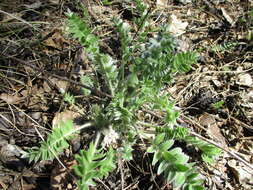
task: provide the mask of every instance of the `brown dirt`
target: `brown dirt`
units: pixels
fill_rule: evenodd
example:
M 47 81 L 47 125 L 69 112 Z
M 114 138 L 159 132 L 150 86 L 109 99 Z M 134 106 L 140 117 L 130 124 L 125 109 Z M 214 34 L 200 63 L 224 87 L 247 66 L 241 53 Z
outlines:
M 25 159 L 21 158 L 21 150 L 26 151 L 33 147 L 38 145 L 42 138 L 46 138 L 52 127 L 53 120 L 58 113 L 68 110 L 76 112 L 81 110 L 70 106 L 63 101 L 62 90 L 69 91 L 76 96 L 77 106 L 82 110 L 81 114 L 85 121 L 89 116 L 90 105 L 101 102 L 106 94 L 93 93 L 89 98 L 81 95 L 80 70 L 89 73 L 91 67 L 89 62 L 83 53 L 80 44 L 69 37 L 65 31 L 66 13 L 68 9 L 81 15 L 82 11 L 77 1 L 66 0 L 62 1 L 50 0 L 43 1 L 35 0 L 17 0 L 13 1 L 3 0 L 0 4 L 0 189 L 20 189 L 24 190 L 41 189 L 76 189 L 76 179 L 71 169 L 74 163 L 72 153 L 85 146 L 94 133 L 88 133 L 75 142 L 70 152 L 66 152 L 61 158 L 67 169 L 63 169 L 56 160 L 31 164 Z M 158 7 L 156 1 L 149 3 L 156 14 L 154 20 L 156 25 L 169 22 L 171 14 L 176 15 L 178 19 L 188 23 L 186 32 L 178 39 L 184 48 L 198 52 L 199 59 L 190 72 L 177 76 L 172 84 L 168 88 L 181 111 L 180 119 L 199 134 L 220 144 L 252 166 L 253 162 L 253 59 L 252 44 L 253 14 L 253 4 L 252 0 L 202 1 L 193 0 L 186 5 L 175 0 L 161 1 L 162 6 Z M 102 181 L 97 181 L 97 186 L 90 189 L 121 189 L 124 185 L 124 189 L 172 189 L 170 185 L 165 183 L 161 176 L 156 176 L 150 167 L 151 160 L 150 155 L 144 154 L 141 147 L 137 146 L 134 151 L 135 161 L 120 163 L 118 169 L 107 178 Z M 226 152 L 212 168 L 200 162 L 199 169 L 205 180 L 205 189 L 248 190 L 253 189 L 253 182 L 249 173 L 253 170 L 236 158 Z M 116 39 L 110 20 L 113 16 L 120 15 L 126 21 L 131 21 L 135 15 L 127 7 L 131 7 L 132 3 L 116 1 L 111 6 L 103 6 L 101 2 L 97 1 L 83 1 L 90 15 L 87 19 L 94 28 L 94 33 L 101 38 L 101 50 L 117 58 L 119 45 Z M 215 107 L 216 102 L 223 102 L 220 106 Z

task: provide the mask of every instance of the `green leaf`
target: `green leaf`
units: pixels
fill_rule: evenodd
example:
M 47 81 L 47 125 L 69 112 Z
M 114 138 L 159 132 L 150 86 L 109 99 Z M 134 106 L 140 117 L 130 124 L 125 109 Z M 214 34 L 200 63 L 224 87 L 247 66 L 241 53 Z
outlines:
M 154 166 L 159 160 L 161 155 L 159 151 L 156 151 L 153 157 L 152 165 Z
M 166 151 L 168 152 L 164 152 L 163 155 L 163 159 L 167 161 L 168 162 L 169 162 L 173 163 L 177 161 L 177 157 L 173 154 L 169 152 L 171 151 Z
M 191 173 L 191 174 L 187 176 L 187 179 L 189 182 L 195 178 L 198 177 L 199 174 L 197 173 Z
M 166 170 L 169 165 L 168 162 L 164 161 L 162 161 L 159 165 L 157 172 L 158 176 L 159 175 L 164 171 Z
M 212 105 L 214 109 L 219 109 L 223 106 L 225 102 L 222 100 L 220 101 L 219 101 L 213 104 Z
M 195 185 L 197 186 L 193 186 L 193 189 L 196 190 L 204 190 L 204 187 L 199 185 Z
M 109 173 L 110 172 L 114 169 L 116 168 L 114 157 L 115 157 L 115 153 L 113 149 L 110 147 L 109 151 L 107 153 L 105 158 L 101 161 L 98 163 L 101 165 L 99 175 L 100 173 L 101 177 L 107 177 Z
M 165 133 L 160 133 L 162 134 L 158 134 L 155 138 L 154 143 L 154 145 L 158 145 L 162 143 L 163 142 L 165 137 Z
M 185 172 L 189 170 L 189 167 L 185 165 L 181 164 L 176 164 L 178 163 L 174 164 L 173 163 L 173 167 L 176 171 L 181 172 Z
M 177 70 L 175 71 L 183 72 L 187 72 L 191 69 L 191 65 L 195 63 L 196 63 L 197 58 L 197 54 L 192 52 L 180 52 L 182 53 L 177 53 L 174 58 L 173 64 L 175 69 Z
M 177 147 L 179 148 L 175 148 L 169 151 L 170 153 L 171 154 L 175 156 L 176 156 L 177 160 L 176 162 L 179 163 L 184 163 L 188 162 L 189 158 L 188 156 L 183 153 L 181 148 Z
M 214 163 L 214 159 L 210 156 L 205 154 L 202 154 L 201 157 L 203 160 L 205 162 L 209 164 L 213 164 Z
M 175 179 L 173 183 L 173 188 L 178 188 L 182 186 L 185 182 L 186 180 L 186 178 L 184 174 L 185 173 L 177 172 Z
M 174 141 L 173 140 L 169 140 L 165 142 L 160 145 L 159 146 L 160 151 L 164 152 L 168 150 L 174 143 Z
M 116 62 L 111 56 L 100 53 L 95 55 L 95 62 L 97 63 L 98 67 L 98 71 L 103 75 L 105 80 L 108 85 L 110 91 L 113 96 L 115 95 L 114 92 L 117 86 L 118 82 L 117 78 L 118 74 L 118 71 L 116 66 Z
M 177 172 L 173 171 L 171 171 L 168 169 L 165 170 L 169 170 L 164 172 L 168 173 L 166 175 L 167 182 L 170 183 L 175 179 Z
M 201 185 L 204 181 L 203 179 L 196 178 L 196 179 L 191 181 L 190 184 L 194 185 L 195 186 Z
M 74 96 L 67 92 L 67 93 L 64 94 L 64 101 L 68 102 L 70 105 L 74 105 L 75 101 L 75 100 Z
M 149 148 L 145 151 L 148 153 L 153 153 L 157 150 L 152 146 L 148 147 Z
M 91 78 L 91 76 L 87 75 L 82 75 L 81 78 L 81 83 L 90 87 L 94 86 L 93 85 L 93 82 Z M 86 88 L 82 88 L 82 90 L 85 96 L 86 94 L 86 96 L 89 95 L 90 95 L 91 91 L 90 90 Z
M 103 5 L 111 5 L 112 3 L 112 1 L 108 0 L 104 0 L 102 1 Z
M 139 82 L 137 75 L 134 73 L 133 73 L 129 75 L 127 81 L 127 86 L 132 87 L 136 87 Z
M 190 184 L 186 186 L 182 189 L 185 190 L 204 190 L 204 187 L 199 185 L 192 185 Z
M 94 143 L 90 143 L 88 150 L 84 151 L 85 150 L 81 150 L 79 155 L 76 155 L 75 157 L 79 165 L 75 166 L 74 165 L 74 170 L 77 176 L 81 177 L 78 181 L 78 183 L 81 187 L 86 188 L 91 185 L 95 185 L 94 179 L 102 178 L 108 176 L 109 172 L 110 172 L 116 167 L 114 163 L 115 162 L 114 158 L 115 154 L 112 148 L 111 147 L 107 153 L 107 154 L 102 153 L 102 150 L 96 149 Z
M 65 122 L 62 122 L 52 130 L 52 133 L 48 136 L 47 140 L 40 143 L 40 148 L 31 149 L 28 154 L 31 155 L 29 160 L 31 161 L 46 160 L 51 160 L 55 158 L 55 156 L 62 152 L 63 152 L 64 149 L 68 148 L 69 145 L 67 141 L 73 138 L 76 131 L 73 126 L 73 121 L 69 120 Z
M 127 144 L 123 147 L 122 154 L 122 158 L 125 160 L 129 161 L 133 159 L 132 153 L 133 149 L 131 145 L 132 144 Z
M 70 12 L 67 14 L 68 18 L 68 32 L 72 34 L 74 38 L 78 39 L 81 44 L 86 48 L 87 53 L 92 54 L 97 54 L 99 51 L 98 39 L 92 33 L 91 35 L 91 31 L 89 27 L 86 23 L 85 24 L 81 18 L 80 18 L 75 14 L 71 12 Z

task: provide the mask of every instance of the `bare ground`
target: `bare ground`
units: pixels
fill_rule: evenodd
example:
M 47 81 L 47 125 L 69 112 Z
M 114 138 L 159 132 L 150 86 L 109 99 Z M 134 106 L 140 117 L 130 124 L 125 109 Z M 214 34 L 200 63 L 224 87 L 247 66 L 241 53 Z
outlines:
M 60 114 L 64 113 L 66 117 L 78 111 L 76 107 L 69 107 L 63 100 L 61 90 L 69 91 L 76 96 L 77 106 L 83 110 L 81 114 L 84 120 L 88 117 L 91 104 L 103 102 L 103 95 L 97 94 L 87 97 L 80 95 L 81 84 L 78 77 L 80 71 L 90 72 L 90 64 L 82 51 L 82 47 L 70 38 L 65 31 L 66 13 L 68 9 L 81 15 L 82 11 L 77 1 L 64 1 L 50 0 L 46 1 L 32 0 L 2 0 L 0 4 L 0 132 L 0 189 L 20 189 L 24 190 L 39 189 L 76 189 L 75 178 L 71 173 L 71 168 L 74 164 L 72 153 L 85 146 L 88 138 L 94 134 L 89 132 L 75 143 L 70 151 L 65 153 L 62 160 L 67 169 L 63 169 L 56 160 L 34 164 L 30 164 L 20 157 L 22 150 L 26 151 L 33 146 L 37 146 L 41 139 L 46 137 L 52 125 Z M 168 90 L 176 101 L 176 106 L 182 111 L 179 120 L 203 137 L 213 141 L 226 150 L 213 167 L 200 162 L 197 163 L 200 173 L 205 177 L 205 189 L 248 190 L 253 189 L 253 80 L 252 40 L 253 16 L 253 2 L 249 0 L 239 1 L 234 0 L 220 1 L 194 1 L 184 4 L 179 1 L 167 1 L 147 2 L 153 7 L 154 19 L 154 25 L 169 22 L 171 15 L 175 15 L 183 22 L 188 22 L 187 28 L 179 39 L 182 49 L 195 51 L 199 53 L 199 60 L 189 73 L 177 76 L 172 84 L 168 86 Z M 120 162 L 117 169 L 107 178 L 102 181 L 97 181 L 97 186 L 90 189 L 172 189 L 170 185 L 165 183 L 161 176 L 156 176 L 150 167 L 151 158 L 143 152 L 142 148 L 137 145 L 134 151 L 134 162 Z M 114 16 L 120 15 L 126 21 L 130 21 L 134 17 L 129 8 L 133 5 L 124 1 L 117 1 L 108 6 L 102 5 L 101 1 L 82 1 L 89 15 L 86 19 L 94 28 L 94 33 L 100 37 L 102 50 L 117 58 L 119 45 L 115 38 L 115 33 L 112 28 L 110 19 Z

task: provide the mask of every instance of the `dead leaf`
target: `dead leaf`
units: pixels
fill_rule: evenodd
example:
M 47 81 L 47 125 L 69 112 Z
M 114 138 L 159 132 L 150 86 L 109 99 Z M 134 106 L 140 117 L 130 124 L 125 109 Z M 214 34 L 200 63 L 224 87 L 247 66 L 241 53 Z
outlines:
M 167 0 L 157 0 L 156 3 L 157 7 L 166 7 L 168 2 Z
M 199 117 L 199 123 L 205 127 L 207 127 L 211 125 L 214 125 L 216 122 L 215 118 L 211 115 L 206 113 L 205 113 Z
M 73 120 L 81 116 L 78 112 L 74 112 L 69 110 L 65 110 L 65 111 L 58 113 L 57 112 L 52 122 L 52 124 L 53 128 L 60 124 L 61 122 L 65 122 L 69 120 Z
M 52 91 L 52 90 L 47 81 L 44 81 L 43 83 L 43 87 L 46 93 L 47 92 L 48 93 Z
M 51 37 L 44 41 L 44 44 L 47 46 L 52 47 L 56 49 L 60 50 L 64 49 L 65 45 L 70 43 L 64 38 L 61 30 L 55 30 L 53 35 Z
M 6 145 L 1 147 L 0 152 L 0 160 L 4 162 L 9 162 L 12 157 L 14 159 L 22 157 L 22 155 L 26 155 L 27 153 L 17 146 L 15 145 L 10 144 L 6 144 Z
M 70 180 L 67 179 L 71 179 L 70 175 L 70 171 L 73 172 L 73 166 L 77 164 L 76 160 L 71 161 L 65 160 L 63 160 L 64 166 L 67 168 L 61 168 L 63 167 L 59 164 L 56 165 L 53 169 L 51 173 L 50 180 L 51 187 L 50 189 L 54 190 L 67 189 L 69 188 L 63 188 L 63 186 L 69 186 L 71 183 L 76 185 L 76 180 L 73 180 L 73 178 L 70 184 Z M 77 189 L 75 188 L 71 188 L 72 190 Z
M 49 0 L 50 3 L 55 4 L 59 4 L 60 2 L 60 0 Z
M 212 79 L 212 81 L 216 87 L 221 87 L 222 85 L 223 84 L 219 81 L 221 80 L 216 79 Z M 216 76 L 215 78 L 217 78 Z
M 184 52 L 186 52 L 190 50 L 190 43 L 188 39 L 184 37 L 182 37 L 182 40 L 180 39 L 177 40 L 178 46 L 178 50 Z
M 42 113 L 40 112 L 33 112 L 32 114 L 31 112 L 31 117 L 36 120 L 38 120 L 42 117 Z
M 213 115 L 206 113 L 205 113 L 199 117 L 199 123 L 205 127 L 207 127 L 207 134 L 209 134 L 212 138 L 221 143 L 222 146 L 227 147 L 226 140 L 220 131 L 220 129 L 218 125 L 218 123 Z
M 253 182 L 253 174 L 248 171 L 251 171 L 251 169 L 244 165 L 239 162 L 238 162 L 235 160 L 229 160 L 227 163 L 229 166 L 231 170 L 235 176 L 238 182 L 243 185 L 245 186 L 247 184 L 252 184 Z
M 193 1 L 191 0 L 179 0 L 180 2 L 184 4 L 191 3 Z
M 3 18 L 1 22 L 4 23 L 6 23 L 14 20 L 15 16 L 16 18 L 20 18 L 24 15 L 21 13 L 14 13 L 10 14 L 8 15 L 9 14 L 4 14 Z
M 36 189 L 36 186 L 32 184 L 23 184 L 23 189 L 26 190 L 31 190 Z
M 253 83 L 253 81 L 251 75 L 247 73 L 243 73 L 243 74 L 238 75 L 237 79 L 236 84 L 245 86 L 252 87 Z
M 183 34 L 184 33 L 186 28 L 188 25 L 188 23 L 186 22 L 182 22 L 181 20 L 177 19 L 176 15 L 172 14 L 171 17 L 171 23 L 169 25 L 169 32 L 171 32 L 171 34 L 175 36 L 179 36 Z
M 178 82 L 173 86 L 169 88 L 168 89 L 169 92 L 173 98 L 177 99 L 181 90 L 183 90 L 185 87 L 185 83 L 184 83 L 180 81 L 181 82 Z
M 16 104 L 20 103 L 20 102 L 23 98 L 17 95 L 18 94 L 12 95 L 6 93 L 2 93 L 0 96 L 0 99 L 4 100 L 6 103 L 11 104 Z
M 42 3 L 40 1 L 36 1 L 38 2 L 35 2 L 31 4 L 25 4 L 24 6 L 28 9 L 37 9 L 41 7 Z
M 68 81 L 64 81 L 57 78 L 51 77 L 49 77 L 49 79 L 51 82 L 53 84 L 58 88 L 61 93 L 65 93 L 68 85 Z
M 229 23 L 233 26 L 235 22 L 234 20 L 228 13 L 224 7 L 221 7 L 221 10 L 224 17 Z
M 242 101 L 241 106 L 246 107 L 244 108 L 248 108 L 252 110 L 253 110 L 253 90 L 248 90 L 244 91 L 240 93 L 240 97 Z

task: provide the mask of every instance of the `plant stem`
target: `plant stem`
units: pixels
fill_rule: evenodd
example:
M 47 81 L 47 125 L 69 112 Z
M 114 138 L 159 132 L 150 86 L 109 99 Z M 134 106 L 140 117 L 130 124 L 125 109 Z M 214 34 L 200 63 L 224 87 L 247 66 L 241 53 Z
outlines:
M 99 131 L 97 131 L 95 140 L 94 145 L 96 149 L 97 149 L 99 141 L 101 136 L 101 132 Z

